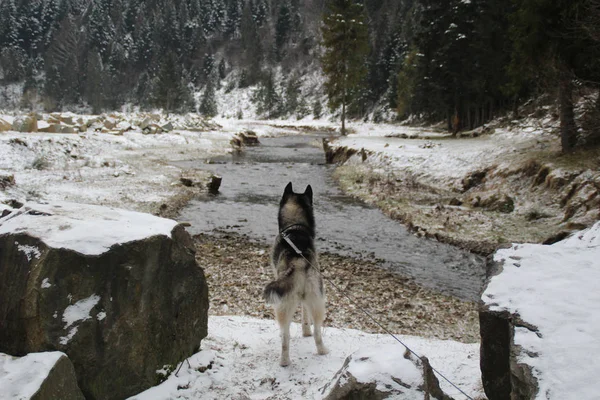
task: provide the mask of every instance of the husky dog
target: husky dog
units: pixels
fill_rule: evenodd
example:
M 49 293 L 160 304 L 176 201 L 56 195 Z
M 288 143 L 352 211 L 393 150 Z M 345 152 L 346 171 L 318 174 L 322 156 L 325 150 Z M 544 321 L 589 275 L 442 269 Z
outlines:
M 274 306 L 275 316 L 280 326 L 282 341 L 281 366 L 286 366 L 290 364 L 289 350 L 290 332 L 290 324 L 298 305 L 302 303 L 302 328 L 303 336 L 311 336 L 310 322 L 314 323 L 314 337 L 318 354 L 327 354 L 328 350 L 324 346 L 322 338 L 322 325 L 325 318 L 325 299 L 323 282 L 318 267 L 317 255 L 314 247 L 315 227 L 313 208 L 313 190 L 309 184 L 303 194 L 294 193 L 291 181 L 285 188 L 280 204 L 278 218 L 279 232 L 272 251 L 272 264 L 276 278 L 265 287 L 264 294 L 266 302 Z M 298 254 L 294 248 L 283 237 L 287 237 L 302 254 Z

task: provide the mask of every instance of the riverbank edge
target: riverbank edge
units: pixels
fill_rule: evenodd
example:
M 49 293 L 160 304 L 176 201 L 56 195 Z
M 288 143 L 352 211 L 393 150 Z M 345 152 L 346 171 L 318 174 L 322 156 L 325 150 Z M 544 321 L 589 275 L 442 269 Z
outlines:
M 521 155 L 520 160 L 507 167 L 500 167 L 495 162 L 470 173 L 454 184 L 454 188 L 432 185 L 419 179 L 419 174 L 398 175 L 391 169 L 382 168 L 380 160 L 388 157 L 384 153 L 338 145 L 333 141 L 323 142 L 328 162 L 336 165 L 333 176 L 344 193 L 378 208 L 391 218 L 399 221 L 417 236 L 436 240 L 488 258 L 499 249 L 509 247 L 514 243 L 535 243 L 552 244 L 579 230 L 589 227 L 600 218 L 600 212 L 595 211 L 600 203 L 600 172 L 588 168 L 600 154 L 600 149 L 580 150 L 575 154 L 556 157 L 556 151 L 537 152 Z M 524 198 L 530 203 L 528 209 L 515 211 L 517 199 Z M 455 187 L 465 187 L 464 191 L 457 191 Z

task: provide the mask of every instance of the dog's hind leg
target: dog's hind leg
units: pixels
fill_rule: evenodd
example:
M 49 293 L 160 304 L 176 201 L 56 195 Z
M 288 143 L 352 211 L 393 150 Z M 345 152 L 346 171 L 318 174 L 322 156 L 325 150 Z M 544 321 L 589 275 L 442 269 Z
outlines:
M 325 303 L 324 298 L 318 297 L 313 299 L 307 304 L 309 305 L 314 325 L 314 338 L 317 349 L 318 354 L 323 355 L 328 353 L 328 349 L 324 345 L 322 337 L 322 326 L 325 319 Z
M 304 337 L 312 336 L 310 324 L 311 326 L 311 319 L 309 310 L 305 304 L 303 304 L 302 307 L 302 332 Z
M 295 306 L 291 308 L 289 302 L 282 302 L 275 307 L 276 318 L 279 323 L 282 343 L 282 350 L 281 354 L 280 365 L 284 367 L 290 364 L 289 350 L 290 338 L 290 325 L 294 314 Z

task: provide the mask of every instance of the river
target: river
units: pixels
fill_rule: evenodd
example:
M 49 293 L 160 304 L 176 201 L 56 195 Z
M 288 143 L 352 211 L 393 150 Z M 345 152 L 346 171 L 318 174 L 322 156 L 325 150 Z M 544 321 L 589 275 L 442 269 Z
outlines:
M 285 185 L 292 181 L 295 192 L 302 192 L 309 183 L 313 187 L 315 218 L 317 225 L 317 247 L 319 251 L 327 251 L 357 258 L 376 258 L 381 267 L 412 278 L 419 284 L 462 299 L 474 301 L 478 300 L 485 276 L 485 263 L 483 258 L 449 245 L 423 238 L 417 238 L 401 224 L 387 217 L 380 211 L 346 195 L 340 191 L 332 177 L 335 166 L 325 164 L 324 153 L 321 146 L 322 134 L 304 134 L 272 138 L 262 138 L 260 146 L 246 148 L 243 153 L 217 157 L 207 163 L 204 159 L 176 163 L 179 167 L 208 170 L 224 178 L 218 195 L 207 195 L 192 201 L 181 211 L 180 220 L 189 221 L 192 225 L 188 230 L 193 234 L 220 231 L 244 234 L 252 239 L 271 242 L 277 234 L 277 208 Z

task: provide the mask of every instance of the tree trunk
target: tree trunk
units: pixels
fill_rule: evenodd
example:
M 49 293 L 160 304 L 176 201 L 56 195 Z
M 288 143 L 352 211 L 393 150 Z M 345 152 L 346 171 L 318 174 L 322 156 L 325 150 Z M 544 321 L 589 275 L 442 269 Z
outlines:
M 344 83 L 342 102 L 342 107 L 341 124 L 342 122 L 341 131 L 341 135 L 344 136 L 346 135 L 345 123 L 346 115 L 346 111 L 347 91 L 347 84 L 346 77 L 344 77 Z M 344 69 L 347 70 L 347 67 Z
M 519 111 L 518 107 L 519 105 L 518 100 L 518 96 L 514 96 L 513 101 L 512 113 L 513 112 L 512 118 L 515 119 L 519 119 Z
M 346 135 L 345 123 L 346 115 L 346 107 L 345 98 L 342 104 L 342 108 L 341 123 L 342 123 L 341 130 L 341 135 L 344 136 Z
M 569 76 L 565 76 L 561 78 L 559 85 L 560 127 L 560 131 L 562 151 L 565 153 L 571 151 L 574 147 L 577 141 L 577 127 L 575 122 L 572 95 L 572 82 Z

